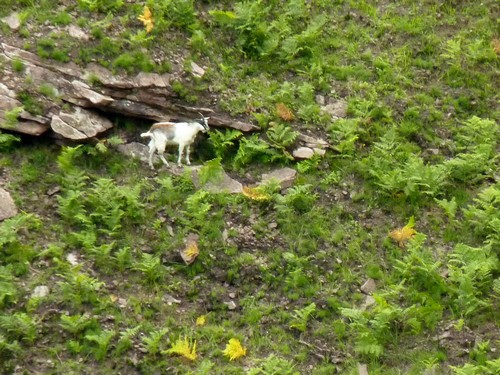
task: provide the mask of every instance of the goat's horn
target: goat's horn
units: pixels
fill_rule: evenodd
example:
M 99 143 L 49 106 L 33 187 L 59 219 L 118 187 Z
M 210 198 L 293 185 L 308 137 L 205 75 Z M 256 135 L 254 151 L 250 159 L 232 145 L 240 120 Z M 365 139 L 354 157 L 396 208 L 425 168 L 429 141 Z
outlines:
M 206 118 L 205 117 L 202 113 L 198 112 L 202 118 Z

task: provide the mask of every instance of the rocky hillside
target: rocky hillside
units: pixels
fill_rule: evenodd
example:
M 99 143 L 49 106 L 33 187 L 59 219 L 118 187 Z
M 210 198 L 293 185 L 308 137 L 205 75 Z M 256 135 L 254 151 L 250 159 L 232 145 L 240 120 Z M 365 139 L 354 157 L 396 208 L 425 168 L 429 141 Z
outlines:
M 499 6 L 497 2 L 431 1 L 246 1 L 0 0 L 0 372 L 8 374 L 382 374 L 498 374 L 499 363 L 500 243 L 500 164 L 499 160 L 500 62 Z M 193 166 L 167 167 L 157 160 L 153 172 L 147 164 L 147 144 L 139 135 L 156 121 L 193 119 L 208 115 L 211 131 L 198 137 L 192 151 Z M 174 161 L 175 148 L 166 157 Z

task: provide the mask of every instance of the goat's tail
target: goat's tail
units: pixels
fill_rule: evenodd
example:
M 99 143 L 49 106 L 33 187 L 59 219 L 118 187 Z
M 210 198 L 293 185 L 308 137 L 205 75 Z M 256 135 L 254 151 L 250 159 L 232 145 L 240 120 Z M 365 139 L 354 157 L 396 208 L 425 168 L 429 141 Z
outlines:
M 147 137 L 151 138 L 152 136 L 151 132 L 147 131 L 149 132 L 143 133 L 139 136 L 143 137 Z

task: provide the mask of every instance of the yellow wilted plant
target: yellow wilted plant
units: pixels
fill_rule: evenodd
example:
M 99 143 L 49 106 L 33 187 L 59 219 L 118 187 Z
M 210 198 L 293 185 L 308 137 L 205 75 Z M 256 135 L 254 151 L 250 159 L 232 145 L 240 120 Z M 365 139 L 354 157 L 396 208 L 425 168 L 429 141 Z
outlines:
M 272 197 L 268 194 L 264 193 L 261 189 L 257 188 L 247 187 L 249 186 L 244 186 L 242 190 L 242 194 L 246 197 L 252 200 L 259 201 L 269 201 Z
M 172 345 L 171 349 L 167 350 L 166 353 L 171 354 L 175 354 L 180 355 L 192 361 L 196 360 L 197 356 L 196 351 L 196 341 L 195 339 L 191 345 L 186 335 L 184 339 L 180 338 L 174 343 Z
M 154 24 L 153 20 L 152 13 L 148 6 L 144 6 L 143 14 L 138 17 L 138 20 L 142 21 L 148 33 L 152 31 Z
M 292 121 L 295 117 L 293 113 L 285 104 L 280 102 L 276 106 L 276 111 L 278 116 L 282 119 L 286 121 Z
M 199 316 L 196 320 L 196 326 L 204 326 L 206 323 L 206 316 L 204 315 Z
M 197 257 L 199 254 L 198 239 L 198 235 L 191 233 L 187 236 L 186 243 L 186 247 L 180 250 L 180 254 L 182 258 L 187 265 L 189 265 L 194 262 Z
M 246 348 L 242 346 L 239 340 L 234 338 L 232 338 L 226 346 L 225 351 L 224 349 L 223 354 L 231 360 L 231 361 L 246 355 Z
M 389 237 L 392 239 L 401 247 L 411 238 L 417 233 L 413 228 L 415 224 L 415 221 L 413 216 L 412 216 L 409 221 L 404 227 L 397 229 L 394 230 L 389 233 Z

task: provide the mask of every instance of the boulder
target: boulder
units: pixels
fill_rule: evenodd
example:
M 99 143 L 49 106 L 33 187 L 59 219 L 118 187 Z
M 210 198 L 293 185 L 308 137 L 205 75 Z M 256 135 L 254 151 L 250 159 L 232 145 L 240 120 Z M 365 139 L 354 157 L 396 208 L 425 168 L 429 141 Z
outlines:
M 68 26 L 67 31 L 70 36 L 76 39 L 78 39 L 84 41 L 88 41 L 89 37 L 88 33 L 78 26 L 73 24 L 72 24 Z
M 15 31 L 19 30 L 19 29 L 21 25 L 21 21 L 18 13 L 16 12 L 12 13 L 9 16 L 2 18 L 2 21 L 7 24 L 7 25 L 11 30 Z
M 18 214 L 17 208 L 9 192 L 0 187 L 0 221 L 2 221 L 10 218 Z
M 142 143 L 136 142 L 132 142 L 126 144 L 118 145 L 117 147 L 118 151 L 125 155 L 130 156 L 134 158 L 140 159 L 143 163 L 148 163 L 149 155 L 149 150 L 148 146 Z M 159 157 L 155 153 L 153 161 L 154 160 Z
M 321 109 L 324 112 L 330 115 L 335 119 L 344 118 L 347 116 L 347 104 L 345 101 L 339 100 L 340 101 L 335 101 L 331 102 L 325 106 L 322 106 Z
M 93 106 L 97 106 L 99 107 L 106 106 L 115 100 L 111 96 L 103 95 L 91 89 L 87 84 L 77 80 L 73 80 L 71 83 L 73 87 L 73 94 L 77 99 L 81 99 L 86 100 Z
M 50 290 L 48 286 L 42 285 L 40 285 L 35 287 L 31 295 L 31 298 L 42 298 L 47 296 L 50 292 Z
M 362 292 L 366 294 L 370 294 L 374 292 L 376 289 L 376 285 L 375 281 L 371 278 L 368 278 L 365 282 L 360 288 Z
M 314 151 L 312 148 L 306 147 L 300 147 L 292 151 L 292 153 L 293 157 L 297 159 L 309 159 L 313 157 L 314 155 Z
M 243 192 L 243 185 L 238 181 L 232 178 L 224 172 L 221 173 L 223 174 L 213 181 L 209 181 L 203 185 L 201 184 L 199 174 L 201 166 L 191 167 L 191 175 L 193 183 L 197 189 L 201 188 L 212 193 L 223 193 L 238 194 Z
M 74 113 L 59 112 L 59 114 L 52 117 L 52 120 L 50 125 L 53 131 L 61 135 L 66 138 L 73 140 L 82 140 L 91 138 L 102 132 L 111 128 L 113 123 L 95 112 L 77 107 Z
M 260 185 L 265 183 L 271 180 L 275 180 L 280 184 L 281 190 L 287 189 L 292 186 L 295 180 L 297 175 L 297 171 L 291 168 L 281 168 L 268 173 L 262 175 Z

